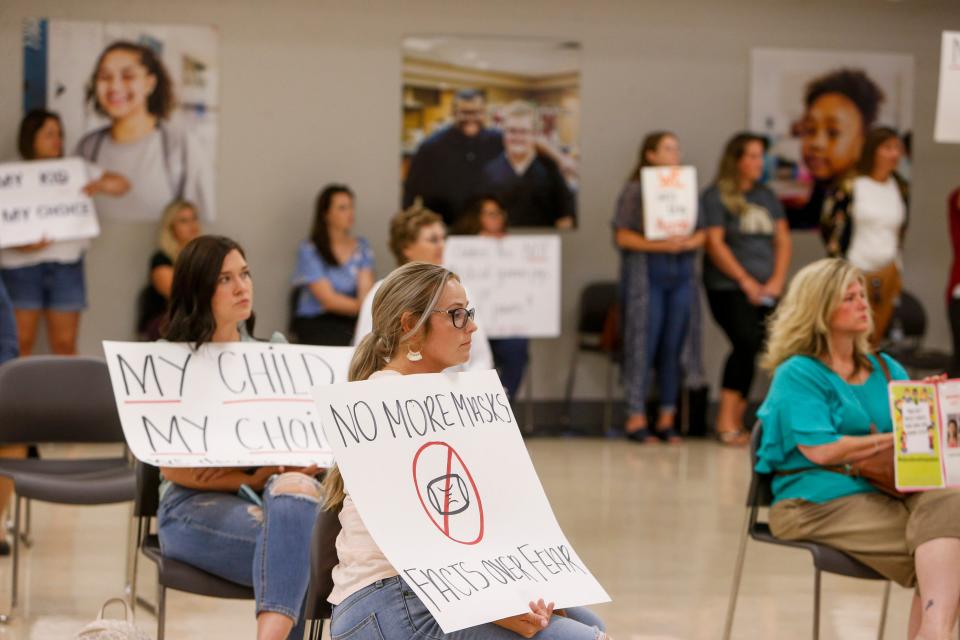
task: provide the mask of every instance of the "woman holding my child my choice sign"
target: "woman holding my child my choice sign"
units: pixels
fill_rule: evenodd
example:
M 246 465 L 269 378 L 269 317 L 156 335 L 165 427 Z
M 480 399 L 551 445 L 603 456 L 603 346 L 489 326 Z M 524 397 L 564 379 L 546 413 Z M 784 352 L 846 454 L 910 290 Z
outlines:
M 318 468 L 295 469 L 282 467 L 232 468 L 163 468 L 158 515 L 158 533 L 163 554 L 239 584 L 253 586 L 256 598 L 258 640 L 298 639 L 303 637 L 303 604 L 310 576 L 310 544 L 313 526 L 319 513 L 320 487 L 314 477 Z M 240 245 L 222 236 L 200 236 L 185 246 L 175 262 L 165 339 L 174 342 L 186 342 L 197 348 L 204 343 L 251 341 L 254 323 L 252 278 Z
M 528 638 L 535 636 L 548 640 L 605 640 L 602 622 L 588 610 L 579 607 L 554 612 L 553 603 L 529 602 L 530 612 L 446 634 L 415 593 L 400 576 L 371 537 L 346 489 L 338 469 L 332 468 L 324 482 L 326 509 L 341 509 L 339 516 L 343 528 L 336 541 L 339 562 L 333 571 L 334 588 L 328 599 L 334 606 L 331 622 L 331 635 L 334 640 L 356 639 L 401 640 L 417 637 L 457 640 L 514 640 L 518 635 Z M 468 361 L 475 327 L 474 314 L 458 277 L 441 266 L 413 261 L 396 269 L 385 279 L 375 295 L 372 307 L 373 327 L 357 347 L 349 369 L 349 381 L 422 373 L 438 373 Z

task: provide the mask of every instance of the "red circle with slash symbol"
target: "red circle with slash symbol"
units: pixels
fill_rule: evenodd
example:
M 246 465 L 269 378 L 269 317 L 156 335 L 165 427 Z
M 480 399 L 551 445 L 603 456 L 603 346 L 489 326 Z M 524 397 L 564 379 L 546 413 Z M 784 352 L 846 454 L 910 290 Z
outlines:
M 483 539 L 485 525 L 482 503 L 475 481 L 460 455 L 448 443 L 435 441 L 426 443 L 417 450 L 412 465 L 414 483 L 422 508 L 436 528 L 446 537 L 455 542 L 466 545 L 475 545 Z

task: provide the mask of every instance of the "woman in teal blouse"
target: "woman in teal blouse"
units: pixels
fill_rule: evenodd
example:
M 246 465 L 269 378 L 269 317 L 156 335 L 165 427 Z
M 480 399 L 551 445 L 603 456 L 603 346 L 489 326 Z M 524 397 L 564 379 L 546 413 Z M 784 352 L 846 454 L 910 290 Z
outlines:
M 883 450 L 893 455 L 893 436 L 883 359 L 891 379 L 908 379 L 904 368 L 889 356 L 871 354 L 868 339 L 873 326 L 862 274 L 842 259 L 819 260 L 799 271 L 772 319 L 763 366 L 775 371 L 771 388 L 758 414 L 764 429 L 756 466 L 759 473 L 773 474 L 774 503 L 770 512 L 770 527 L 775 536 L 788 540 L 810 540 L 842 550 L 902 586 L 917 586 L 910 617 L 908 639 L 948 639 L 955 623 L 960 602 L 960 490 L 942 490 L 914 493 L 902 501 L 880 492 L 868 483 L 821 467 L 859 461 Z

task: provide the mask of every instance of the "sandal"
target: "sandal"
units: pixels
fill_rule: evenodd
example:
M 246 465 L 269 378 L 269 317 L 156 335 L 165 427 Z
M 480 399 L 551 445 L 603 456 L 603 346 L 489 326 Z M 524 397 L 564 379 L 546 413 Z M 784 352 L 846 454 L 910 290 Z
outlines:
M 659 439 L 647 426 L 633 431 L 626 431 L 625 434 L 627 439 L 641 444 L 650 444 L 659 442 Z
M 663 441 L 670 444 L 681 444 L 683 440 L 679 432 L 675 429 L 674 425 L 663 429 L 657 428 L 656 431 L 656 435 Z
M 742 447 L 748 445 L 750 441 L 750 433 L 743 429 L 734 429 L 732 430 L 719 430 L 715 431 L 715 437 L 723 446 L 738 447 Z

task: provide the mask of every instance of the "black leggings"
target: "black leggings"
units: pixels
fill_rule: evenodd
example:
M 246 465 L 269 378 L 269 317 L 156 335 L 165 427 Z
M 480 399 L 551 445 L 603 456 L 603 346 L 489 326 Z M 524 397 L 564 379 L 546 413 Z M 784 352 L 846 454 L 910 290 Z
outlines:
M 735 391 L 747 398 L 753 381 L 756 358 L 763 346 L 766 332 L 765 320 L 772 308 L 752 305 L 741 290 L 708 290 L 707 295 L 709 304 L 713 317 L 731 342 L 732 350 L 726 360 L 722 381 L 722 389 Z

